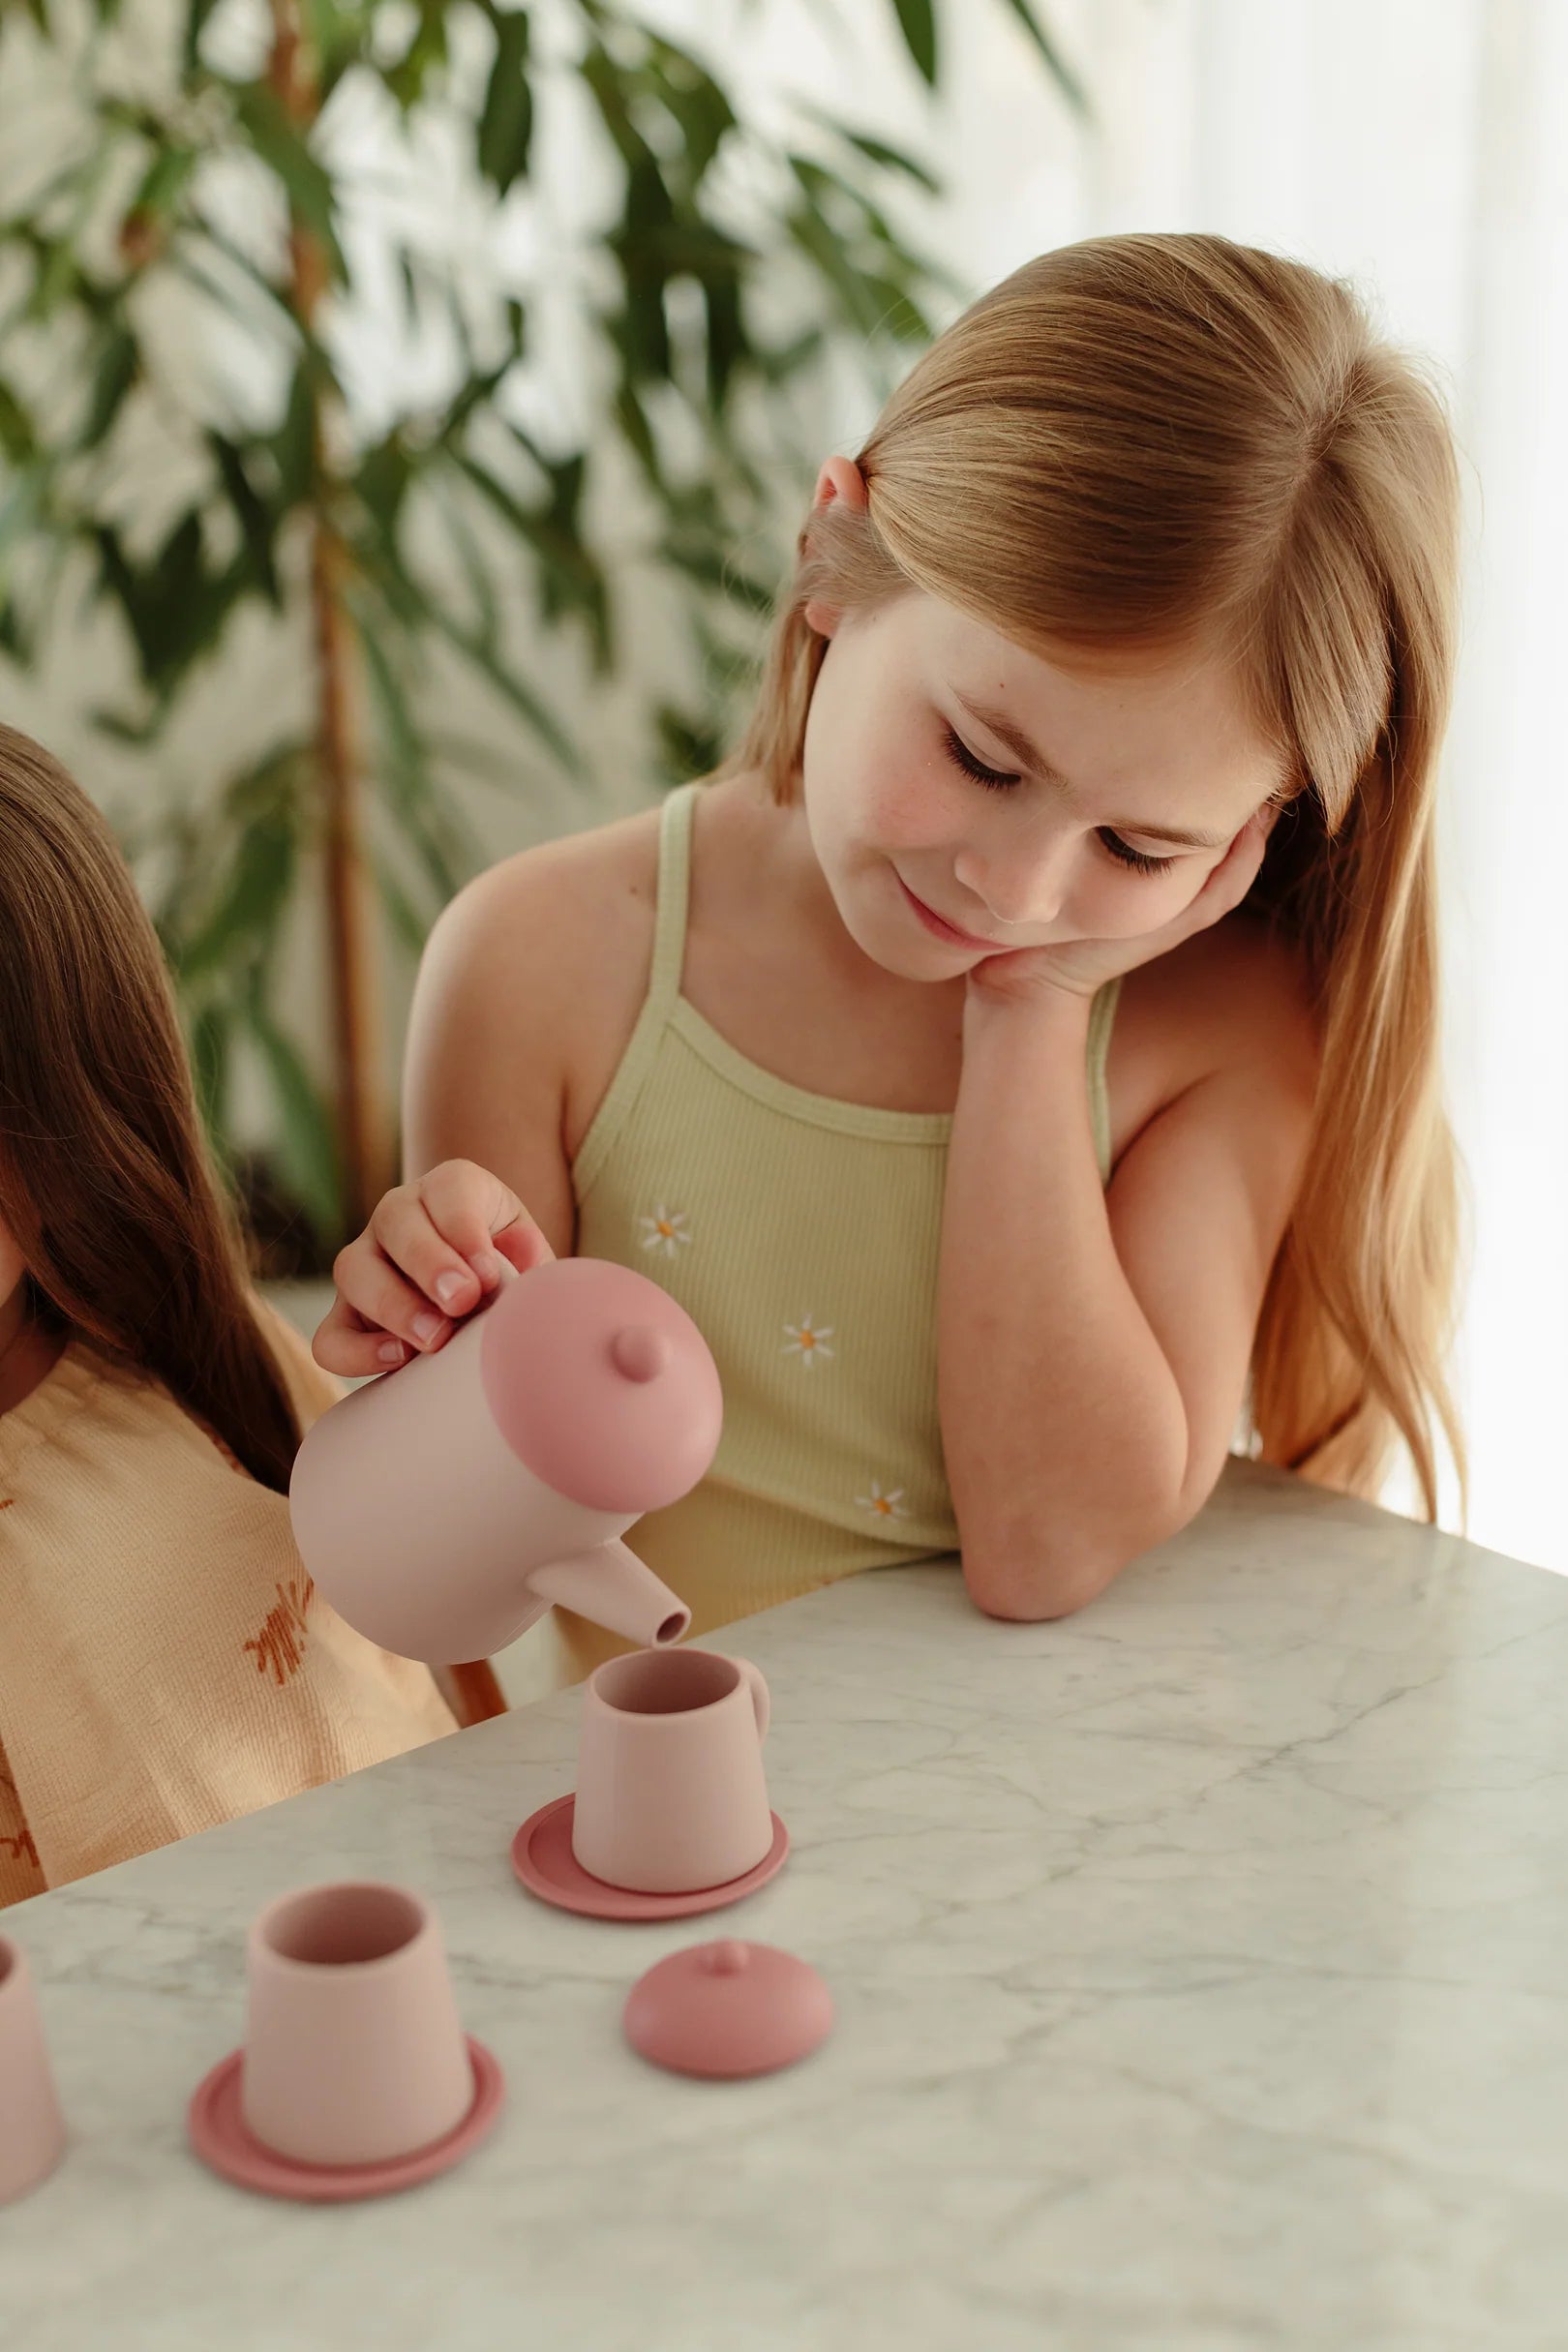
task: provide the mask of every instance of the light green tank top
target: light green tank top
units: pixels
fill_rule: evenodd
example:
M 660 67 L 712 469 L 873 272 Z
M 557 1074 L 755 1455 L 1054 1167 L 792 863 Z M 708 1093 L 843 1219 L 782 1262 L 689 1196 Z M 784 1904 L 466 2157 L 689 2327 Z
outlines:
M 674 790 L 661 808 L 655 933 L 648 993 L 623 1058 L 572 1163 L 580 1253 L 630 1265 L 656 1280 L 691 1314 L 715 1356 L 725 1397 L 722 1437 L 710 1471 L 686 1498 L 637 1522 L 627 1542 L 692 1609 L 694 1635 L 858 1571 L 955 1551 L 959 1540 L 945 1473 L 937 1397 L 936 1320 L 938 1255 L 950 1117 L 861 1105 L 803 1091 L 744 1058 L 681 994 L 693 810 L 701 783 Z M 1089 1029 L 1086 1079 L 1102 1182 L 1110 1165 L 1103 1066 L 1119 982 L 1096 997 Z M 625 1644 L 576 1617 L 557 1612 L 552 1634 L 561 1652 L 553 1680 L 573 1680 Z

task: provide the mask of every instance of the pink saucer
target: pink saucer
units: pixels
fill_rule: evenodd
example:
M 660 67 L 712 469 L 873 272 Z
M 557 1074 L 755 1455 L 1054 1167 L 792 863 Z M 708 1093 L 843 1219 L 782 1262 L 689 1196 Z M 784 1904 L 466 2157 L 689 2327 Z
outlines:
M 532 1893 L 557 1907 L 587 1915 L 632 1921 L 680 1917 L 723 1907 L 745 1897 L 769 1882 L 782 1866 L 789 1850 L 788 1832 L 778 1815 L 773 1812 L 774 1839 L 767 1855 L 750 1871 L 719 1886 L 678 1893 L 647 1893 L 612 1885 L 589 1875 L 576 1860 L 571 1845 L 575 1796 L 569 1795 L 547 1804 L 523 1824 L 512 1844 L 512 1861 L 518 1879 Z
M 195 2150 L 213 2170 L 240 2186 L 265 2194 L 304 2201 L 330 2202 L 361 2199 L 410 2187 L 451 2167 L 489 2132 L 504 2105 L 504 2079 L 497 2060 L 473 2036 L 466 2036 L 475 2080 L 475 2098 L 467 2114 L 451 2133 L 403 2157 L 368 2164 L 318 2166 L 302 2163 L 274 2152 L 256 2139 L 245 2125 L 239 2100 L 243 2051 L 232 2051 L 204 2077 L 190 2101 L 187 2129 Z

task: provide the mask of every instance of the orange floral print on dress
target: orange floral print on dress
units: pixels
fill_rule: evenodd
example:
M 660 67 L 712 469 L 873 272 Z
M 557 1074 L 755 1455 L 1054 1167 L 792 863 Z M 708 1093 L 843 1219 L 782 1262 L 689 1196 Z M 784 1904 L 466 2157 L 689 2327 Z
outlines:
M 12 1859 L 18 1860 L 24 1855 L 35 1870 L 41 1870 L 41 1864 L 33 1837 L 25 1823 L 17 1834 L 0 1833 L 0 1848 L 8 1849 Z M 20 1800 L 15 1782 L 7 1773 L 0 1772 L 0 1786 L 15 1800 L 16 1810 L 20 1813 Z
M 315 1591 L 313 1581 L 304 1576 L 274 1586 L 280 1598 L 265 1619 L 260 1635 L 243 1643 L 244 1651 L 256 1653 L 257 1673 L 265 1676 L 270 1668 L 276 1686 L 282 1688 L 297 1672 L 303 1660 L 307 1629 L 305 1617 Z

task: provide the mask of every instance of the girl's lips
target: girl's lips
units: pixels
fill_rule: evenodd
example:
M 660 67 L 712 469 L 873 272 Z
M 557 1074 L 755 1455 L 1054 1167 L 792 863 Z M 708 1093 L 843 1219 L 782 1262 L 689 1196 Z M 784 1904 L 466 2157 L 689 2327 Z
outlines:
M 948 921 L 917 896 L 894 869 L 900 887 L 914 911 L 934 935 L 950 943 L 989 952 L 997 952 L 999 943 L 970 933 Z

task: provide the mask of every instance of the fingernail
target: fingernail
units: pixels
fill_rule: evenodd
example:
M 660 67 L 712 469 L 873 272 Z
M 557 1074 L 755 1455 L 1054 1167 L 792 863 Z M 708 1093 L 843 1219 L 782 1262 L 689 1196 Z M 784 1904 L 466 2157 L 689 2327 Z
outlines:
M 502 1281 L 507 1271 L 507 1264 L 497 1251 L 490 1250 L 481 1252 L 473 1261 L 475 1271 L 482 1282 L 494 1284 Z
M 467 1278 L 464 1275 L 454 1272 L 447 1272 L 437 1279 L 435 1286 L 437 1294 L 442 1305 L 450 1309 L 466 1289 Z
M 422 1344 L 427 1344 L 434 1341 L 441 1327 L 441 1318 L 428 1312 L 422 1312 L 412 1317 L 411 1328 L 415 1336 Z
M 387 1364 L 400 1364 L 404 1359 L 406 1352 L 403 1342 L 394 1339 L 382 1342 L 377 1349 L 378 1360 Z

